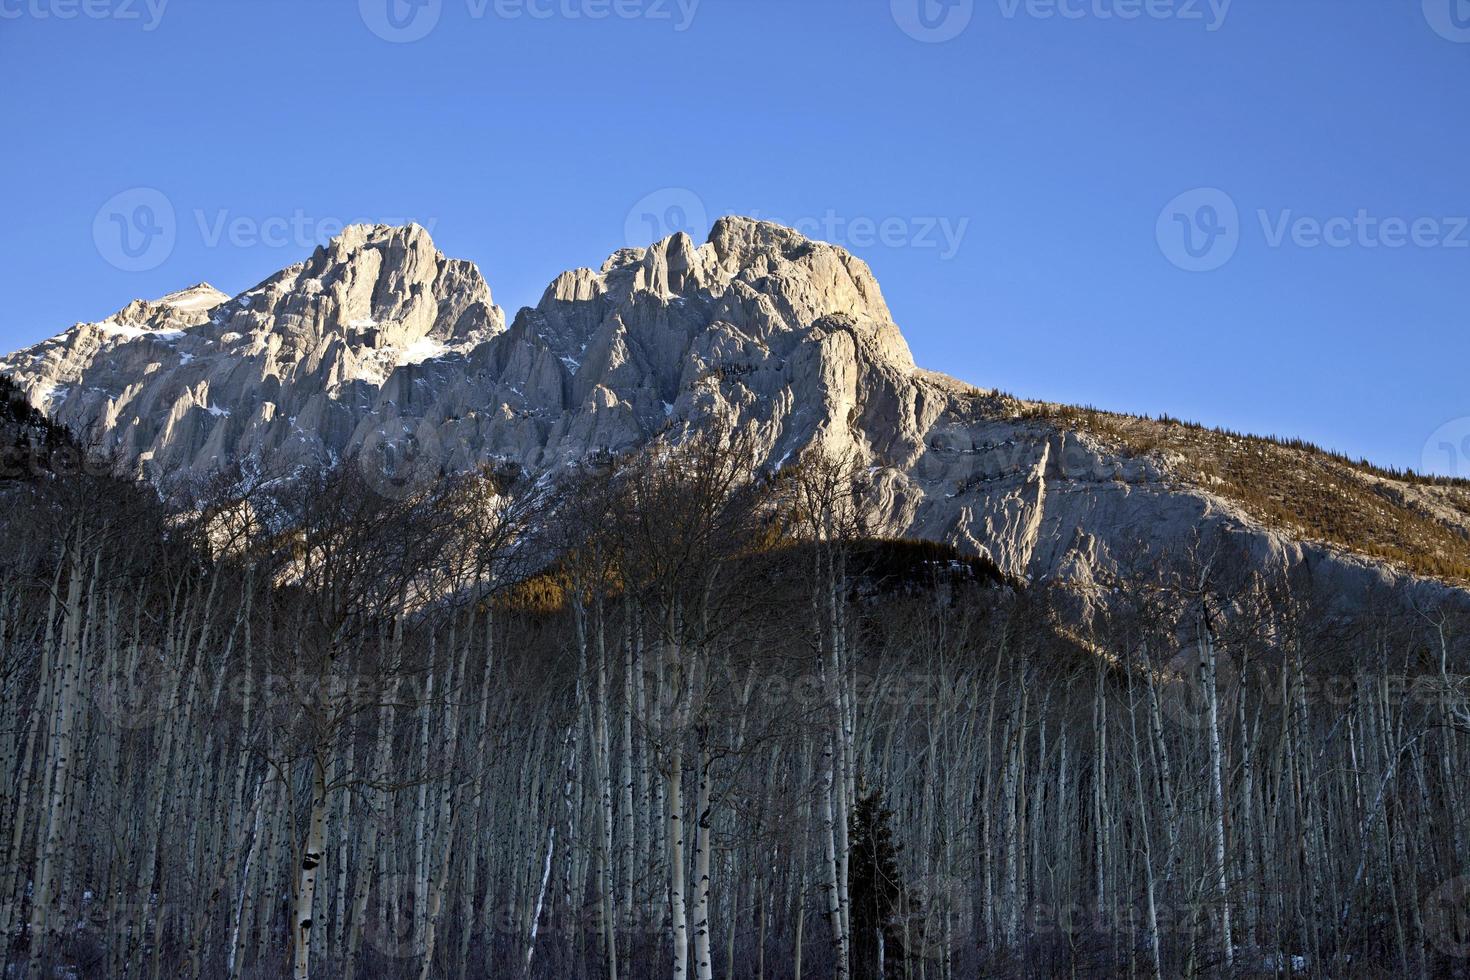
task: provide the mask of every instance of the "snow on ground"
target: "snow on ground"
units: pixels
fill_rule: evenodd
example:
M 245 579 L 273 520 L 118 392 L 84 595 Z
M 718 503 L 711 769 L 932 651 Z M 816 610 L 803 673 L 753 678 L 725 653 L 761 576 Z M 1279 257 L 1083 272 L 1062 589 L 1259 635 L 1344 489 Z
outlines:
M 69 388 L 52 383 L 36 389 L 31 398 L 32 404 L 43 411 L 47 411 L 53 403 L 63 400 L 69 392 Z
M 359 381 L 382 387 L 397 368 L 419 364 L 451 355 L 456 351 L 439 341 L 426 336 L 405 347 L 387 346 L 379 348 L 359 347 L 353 349 L 356 359 L 356 367 L 345 376 L 344 381 Z M 373 321 L 354 321 L 352 326 Z
M 96 328 L 104 334 L 130 340 L 148 337 L 162 341 L 173 341 L 183 338 L 186 334 L 181 330 L 149 330 L 134 326 L 121 324 L 109 319 L 95 324 Z
M 398 365 L 415 364 L 442 357 L 450 350 L 443 344 L 426 336 L 421 338 L 400 353 L 397 361 Z
M 156 301 L 158 304 L 167 305 L 182 312 L 202 312 L 213 308 L 228 300 L 228 296 L 206 283 L 200 283 L 193 286 L 169 294 Z

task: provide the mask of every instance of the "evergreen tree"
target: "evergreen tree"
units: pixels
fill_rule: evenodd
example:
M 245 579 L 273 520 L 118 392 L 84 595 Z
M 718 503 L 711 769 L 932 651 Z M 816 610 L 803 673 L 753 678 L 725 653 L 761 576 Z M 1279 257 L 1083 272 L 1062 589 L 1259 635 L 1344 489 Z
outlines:
M 881 980 L 901 976 L 906 954 L 902 924 L 904 914 L 911 912 L 914 900 L 903 885 L 897 859 L 901 846 L 893 843 L 892 812 L 885 806 L 881 789 L 860 788 L 857 803 L 851 819 L 850 841 L 849 888 L 852 905 L 852 975 L 855 980 Z

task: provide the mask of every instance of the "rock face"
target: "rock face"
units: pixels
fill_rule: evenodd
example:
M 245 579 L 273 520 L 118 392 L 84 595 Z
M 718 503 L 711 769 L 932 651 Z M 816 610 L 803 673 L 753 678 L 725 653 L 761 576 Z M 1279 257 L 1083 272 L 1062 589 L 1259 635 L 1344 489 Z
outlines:
M 306 259 L 232 299 L 202 284 L 153 302 L 137 301 L 101 323 L 80 325 L 0 362 L 36 406 L 159 486 L 203 476 L 230 461 L 269 474 L 337 461 L 396 431 L 409 433 L 438 470 L 506 460 L 543 473 L 595 453 L 624 451 L 656 438 L 675 439 L 714 420 L 749 430 L 764 464 L 777 469 L 812 444 L 860 455 L 873 475 L 870 516 L 881 532 L 940 540 L 990 557 L 1012 576 L 1063 579 L 1086 590 L 1097 576 L 1146 552 L 1222 528 L 1236 534 L 1262 563 L 1310 569 L 1344 596 L 1399 577 L 1390 567 L 1267 530 L 1230 502 L 1182 481 L 1164 460 L 1124 453 L 1079 430 L 1026 416 L 1009 400 L 916 367 L 868 266 L 845 251 L 772 224 L 725 217 L 701 246 L 683 234 L 556 277 L 535 309 L 523 309 L 508 328 L 476 266 L 440 255 L 422 227 L 354 226 Z

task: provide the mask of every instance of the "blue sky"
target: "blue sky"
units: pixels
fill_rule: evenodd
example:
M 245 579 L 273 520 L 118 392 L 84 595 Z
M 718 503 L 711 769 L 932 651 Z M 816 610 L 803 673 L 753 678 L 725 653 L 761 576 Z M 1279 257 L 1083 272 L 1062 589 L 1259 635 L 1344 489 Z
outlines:
M 346 220 L 420 221 L 446 253 L 478 262 L 502 306 L 533 304 L 555 273 L 684 226 L 702 238 L 714 216 L 734 211 L 783 221 L 848 246 L 871 263 L 920 364 L 1019 395 L 1189 418 L 1250 431 L 1299 435 L 1382 463 L 1465 473 L 1470 449 L 1470 227 L 1470 0 L 412 0 L 0 0 L 0 77 L 8 145 L 0 163 L 9 219 L 0 241 L 0 347 L 23 347 L 68 325 L 203 279 L 235 293 L 299 258 Z

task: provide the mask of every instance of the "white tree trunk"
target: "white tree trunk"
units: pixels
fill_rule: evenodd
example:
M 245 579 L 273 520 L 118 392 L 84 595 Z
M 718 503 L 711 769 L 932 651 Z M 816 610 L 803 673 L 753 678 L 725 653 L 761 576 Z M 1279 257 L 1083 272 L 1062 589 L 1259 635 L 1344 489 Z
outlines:
M 1214 887 L 1220 907 L 1221 937 L 1222 954 L 1227 968 L 1233 966 L 1234 956 L 1226 864 L 1226 842 L 1224 822 L 1223 766 L 1217 685 L 1216 654 L 1208 623 L 1202 617 L 1200 625 L 1200 641 L 1201 667 L 1207 705 L 1209 754 L 1210 758 L 1210 781 Z
M 829 730 L 823 752 L 821 776 L 818 791 L 821 827 L 819 832 L 825 851 L 824 869 L 827 875 L 824 887 L 827 916 L 832 935 L 832 953 L 834 961 L 834 978 L 845 980 L 849 975 L 849 943 L 842 903 L 844 891 L 839 878 L 843 865 L 837 852 L 838 842 L 835 825 L 835 797 L 841 791 L 834 781 L 835 749 L 836 733 Z
M 307 838 L 302 853 L 299 879 L 296 891 L 293 919 L 293 980 L 309 980 L 311 944 L 313 933 L 313 911 L 317 882 L 322 869 L 325 845 L 326 799 L 326 773 L 324 760 L 315 755 L 312 760 L 312 794 L 310 820 Z
M 710 867 L 711 823 L 710 758 L 707 745 L 707 735 L 701 730 L 699 780 L 696 798 L 696 836 L 694 860 L 695 888 L 694 932 L 694 956 L 697 980 L 713 980 L 711 945 Z

